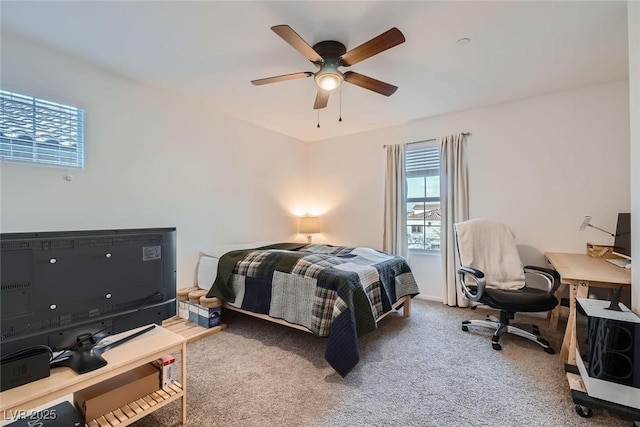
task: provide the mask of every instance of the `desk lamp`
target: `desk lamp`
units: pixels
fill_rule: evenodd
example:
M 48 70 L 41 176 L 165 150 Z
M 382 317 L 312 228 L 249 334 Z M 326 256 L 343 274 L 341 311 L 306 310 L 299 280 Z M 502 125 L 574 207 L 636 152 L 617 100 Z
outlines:
M 598 227 L 591 224 L 590 223 L 592 217 L 590 216 L 585 216 L 584 220 L 578 228 L 578 231 L 584 231 L 586 227 L 591 227 L 606 233 L 613 237 L 616 237 L 616 235 L 608 231 Z

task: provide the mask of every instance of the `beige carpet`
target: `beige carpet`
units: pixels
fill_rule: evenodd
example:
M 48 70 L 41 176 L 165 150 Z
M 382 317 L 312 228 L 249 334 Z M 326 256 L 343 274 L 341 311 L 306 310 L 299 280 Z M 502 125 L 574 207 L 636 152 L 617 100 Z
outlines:
M 533 426 L 630 426 L 631 422 L 596 409 L 591 419 L 581 418 L 576 414 L 559 356 L 546 354 L 541 347 L 522 338 L 510 335 L 503 339 L 503 351 L 492 350 L 489 329 L 472 328 L 469 332 L 461 331 L 460 322 L 467 318 L 483 318 L 486 311 L 445 307 L 442 303 L 414 300 L 411 317 L 406 319 L 394 313 L 380 322 L 379 329 L 361 338 L 361 361 L 344 380 L 324 360 L 325 340 L 304 332 L 232 312 L 224 312 L 227 330 L 187 345 L 188 426 Z M 179 402 L 174 402 L 138 422 L 135 427 L 179 425 Z M 536 318 L 542 334 L 559 353 L 561 331 L 549 331 L 543 319 Z M 516 321 L 528 320 L 517 315 Z

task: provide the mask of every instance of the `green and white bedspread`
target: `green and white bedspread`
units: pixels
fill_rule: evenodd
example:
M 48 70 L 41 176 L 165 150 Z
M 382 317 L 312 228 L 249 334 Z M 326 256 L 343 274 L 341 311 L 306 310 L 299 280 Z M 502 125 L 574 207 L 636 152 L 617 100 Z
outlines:
M 415 296 L 419 291 L 412 273 L 404 258 L 368 248 L 309 244 L 280 243 L 254 249 L 231 251 L 220 257 L 216 279 L 207 296 L 221 298 L 230 305 L 304 326 L 317 336 L 328 337 L 325 359 L 343 377 L 357 364 L 360 358 L 358 336 L 376 329 L 376 319 L 392 309 L 392 305 L 403 296 Z

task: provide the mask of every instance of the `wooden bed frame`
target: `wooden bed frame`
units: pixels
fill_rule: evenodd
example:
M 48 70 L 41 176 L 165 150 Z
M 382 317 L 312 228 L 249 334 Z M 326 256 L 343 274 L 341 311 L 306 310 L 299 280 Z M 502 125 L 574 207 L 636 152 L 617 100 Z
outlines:
M 222 303 L 224 308 L 245 314 L 265 320 L 300 330 L 311 333 L 309 329 L 303 326 L 291 323 L 283 319 L 275 318 L 269 316 L 265 314 L 253 312 L 232 306 L 226 303 Z M 406 318 L 410 316 L 411 296 L 403 296 L 392 307 L 393 309 L 382 315 L 376 320 L 376 323 L 385 317 L 390 313 L 397 312 L 402 308 L 402 316 Z

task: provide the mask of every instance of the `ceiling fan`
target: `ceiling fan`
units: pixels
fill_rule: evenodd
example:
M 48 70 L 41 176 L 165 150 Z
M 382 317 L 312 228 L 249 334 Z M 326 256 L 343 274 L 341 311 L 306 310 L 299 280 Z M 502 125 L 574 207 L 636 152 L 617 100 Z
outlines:
M 329 40 L 316 43 L 312 47 L 291 28 L 287 25 L 278 25 L 270 28 L 318 68 L 316 72 L 301 72 L 254 80 L 250 82 L 255 85 L 261 85 L 302 78 L 313 77 L 318 87 L 313 109 L 326 108 L 331 91 L 341 85 L 343 81 L 353 84 L 386 96 L 390 96 L 397 90 L 396 86 L 372 78 L 356 72 L 349 71 L 343 72 L 339 71 L 337 67 L 349 67 L 404 42 L 405 38 L 401 31 L 395 27 L 352 49 L 347 52 L 345 45 L 337 41 Z

